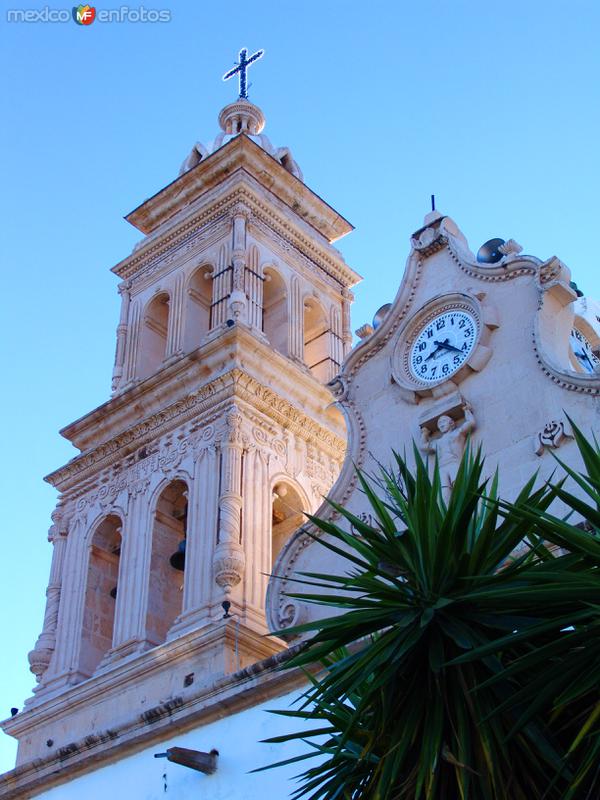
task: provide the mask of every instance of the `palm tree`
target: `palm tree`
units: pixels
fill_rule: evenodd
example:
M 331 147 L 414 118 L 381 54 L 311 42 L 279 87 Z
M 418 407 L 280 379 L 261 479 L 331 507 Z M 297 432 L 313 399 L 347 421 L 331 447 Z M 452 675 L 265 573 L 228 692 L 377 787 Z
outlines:
M 298 776 L 300 784 L 292 797 L 313 800 L 577 800 L 600 797 L 600 705 L 598 697 L 600 658 L 600 451 L 573 428 L 587 470 L 581 475 L 564 467 L 592 502 L 586 502 L 565 489 L 565 480 L 537 488 L 533 476 L 512 504 L 498 500 L 498 476 L 484 478 L 482 455 L 467 448 L 448 502 L 444 500 L 437 463 L 430 471 L 415 447 L 413 469 L 396 453 L 393 469 L 383 469 L 377 481 L 358 474 L 374 523 L 369 524 L 332 502 L 350 529 L 311 516 L 318 544 L 339 555 L 348 566 L 343 574 L 301 573 L 296 598 L 335 609 L 331 616 L 293 628 L 293 634 L 311 635 L 304 648 L 285 665 L 305 669 L 310 685 L 295 709 L 274 712 L 303 722 L 298 730 L 268 741 L 305 740 L 307 752 L 291 761 L 317 758 Z M 548 509 L 557 498 L 585 520 L 586 531 L 571 520 L 556 517 Z

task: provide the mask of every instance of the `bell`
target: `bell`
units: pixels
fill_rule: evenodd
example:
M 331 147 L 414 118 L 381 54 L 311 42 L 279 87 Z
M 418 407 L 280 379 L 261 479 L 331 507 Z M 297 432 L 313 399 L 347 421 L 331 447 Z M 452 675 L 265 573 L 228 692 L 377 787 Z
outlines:
M 173 568 L 179 571 L 183 571 L 185 566 L 186 539 L 185 538 L 180 541 L 177 550 L 170 558 L 170 563 Z

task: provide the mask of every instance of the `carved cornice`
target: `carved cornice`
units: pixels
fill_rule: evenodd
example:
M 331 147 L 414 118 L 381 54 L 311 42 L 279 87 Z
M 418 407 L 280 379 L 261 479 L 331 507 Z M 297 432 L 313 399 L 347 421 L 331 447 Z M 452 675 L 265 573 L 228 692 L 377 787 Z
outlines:
M 112 465 L 135 449 L 189 420 L 233 397 L 242 398 L 305 440 L 313 442 L 338 460 L 345 447 L 344 440 L 308 416 L 288 401 L 241 369 L 235 368 L 114 437 L 108 441 L 73 459 L 64 466 L 47 476 L 45 480 L 63 491 L 67 490 Z
M 326 286 L 334 289 L 336 293 L 346 290 L 344 285 L 333 275 L 322 269 L 320 265 L 301 251 L 290 244 L 289 240 L 277 232 L 266 222 L 254 215 L 250 222 L 249 231 L 257 241 L 261 242 L 267 246 L 286 263 L 299 269 L 308 271 L 311 275 L 316 275 Z
M 174 246 L 168 248 L 149 260 L 141 270 L 137 272 L 130 282 L 133 294 L 139 293 L 156 279 L 173 271 L 193 259 L 201 259 L 204 252 L 218 242 L 228 237 L 230 232 L 228 215 L 221 215 L 206 226 L 201 230 L 193 230 Z
M 227 192 L 225 197 L 209 202 L 202 198 L 203 208 L 175 224 L 162 234 L 152 239 L 114 267 L 112 271 L 124 279 L 140 276 L 175 248 L 181 248 L 194 239 L 204 235 L 206 226 L 220 222 L 234 213 L 240 202 L 246 205 L 252 214 L 265 223 L 287 242 L 339 283 L 345 286 L 353 286 L 360 280 L 360 276 L 348 267 L 337 250 L 326 242 L 322 244 L 307 232 L 303 232 L 282 213 L 278 213 L 274 204 L 261 201 L 256 190 L 265 192 L 256 181 L 244 173 L 245 185 L 239 185 L 240 179 L 238 174 L 229 180 L 238 184 Z
M 488 265 L 483 265 L 467 256 L 466 252 L 459 246 L 454 238 L 449 235 L 446 239 L 446 247 L 452 259 L 465 274 L 486 282 L 504 282 L 525 275 L 536 275 L 541 262 L 539 258 L 533 256 L 521 255 L 517 253 L 511 253 L 505 256 L 496 264 Z

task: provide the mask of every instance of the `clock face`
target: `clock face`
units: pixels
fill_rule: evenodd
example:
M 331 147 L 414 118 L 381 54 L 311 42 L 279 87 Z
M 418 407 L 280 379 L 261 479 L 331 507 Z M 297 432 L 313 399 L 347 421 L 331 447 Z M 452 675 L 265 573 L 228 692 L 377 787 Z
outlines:
M 461 309 L 445 311 L 432 319 L 420 330 L 409 352 L 408 361 L 411 374 L 419 380 L 428 383 L 438 382 L 451 376 L 461 368 L 471 353 L 475 345 L 478 333 L 476 320 L 471 314 Z
M 578 364 L 583 371 L 590 374 L 600 370 L 600 359 L 593 353 L 591 345 L 587 338 L 576 328 L 572 328 L 570 336 L 570 341 L 572 350 Z

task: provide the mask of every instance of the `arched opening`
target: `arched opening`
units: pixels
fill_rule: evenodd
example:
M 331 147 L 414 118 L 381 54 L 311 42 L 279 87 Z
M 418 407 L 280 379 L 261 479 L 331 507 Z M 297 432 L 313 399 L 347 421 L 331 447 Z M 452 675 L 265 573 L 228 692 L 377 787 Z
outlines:
M 304 304 L 304 360 L 316 379 L 322 382 L 327 382 L 330 378 L 329 327 L 324 309 L 314 298 L 308 298 Z
M 289 537 L 304 521 L 303 508 L 303 502 L 297 490 L 287 482 L 280 482 L 274 487 L 272 505 L 271 566 L 275 563 L 278 555 Z
M 103 657 L 112 646 L 116 596 L 117 592 L 121 543 L 121 519 L 115 515 L 109 515 L 100 522 L 91 539 L 89 556 L 84 609 L 80 668 L 81 672 L 89 677 L 94 673 Z
M 212 277 L 212 266 L 206 265 L 197 269 L 193 274 L 188 284 L 187 295 L 184 348 L 187 353 L 198 347 L 203 337 L 207 334 L 211 327 Z
M 286 286 L 278 272 L 271 268 L 266 268 L 264 272 L 265 280 L 263 287 L 263 322 L 262 329 L 273 349 L 287 356 L 289 352 L 288 341 L 288 312 Z
M 138 355 L 137 377 L 142 378 L 148 377 L 159 369 L 165 357 L 166 351 L 169 311 L 169 296 L 165 293 L 161 293 L 152 299 L 146 308 L 143 316 Z
M 158 645 L 165 641 L 168 632 L 182 609 L 182 598 L 184 574 L 187 519 L 187 486 L 182 480 L 176 480 L 165 486 L 158 499 L 153 522 L 146 630 L 146 639 L 153 645 Z

